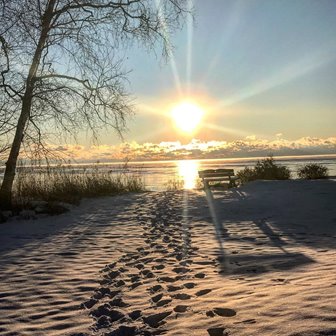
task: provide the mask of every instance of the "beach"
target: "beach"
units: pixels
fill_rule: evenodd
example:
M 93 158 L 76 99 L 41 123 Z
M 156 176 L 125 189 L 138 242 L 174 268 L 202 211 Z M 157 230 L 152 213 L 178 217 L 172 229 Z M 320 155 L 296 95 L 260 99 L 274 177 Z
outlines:
M 0 226 L 0 334 L 5 336 L 14 335 L 122 335 L 235 335 L 239 336 L 276 335 L 297 336 L 336 335 L 336 182 L 331 180 L 289 181 L 256 181 L 239 188 L 226 190 L 214 189 L 210 195 L 201 190 L 146 192 L 83 201 L 80 206 L 63 215 L 42 217 L 35 220 L 12 220 Z

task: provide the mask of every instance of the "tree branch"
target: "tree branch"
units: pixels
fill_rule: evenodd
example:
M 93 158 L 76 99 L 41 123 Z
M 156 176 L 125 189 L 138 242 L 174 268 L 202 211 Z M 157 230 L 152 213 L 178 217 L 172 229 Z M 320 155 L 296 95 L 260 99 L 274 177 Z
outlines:
M 47 79 L 56 78 L 64 79 L 68 80 L 75 81 L 83 85 L 86 89 L 91 91 L 95 90 L 90 84 L 89 80 L 85 79 L 81 79 L 71 76 L 59 74 L 49 74 L 45 75 L 37 76 L 35 79 L 35 81 Z
M 15 90 L 11 85 L 5 83 L 5 75 L 10 72 L 8 71 L 10 70 L 9 65 L 10 61 L 9 60 L 8 49 L 8 45 L 5 39 L 1 34 L 0 36 L 1 48 L 5 57 L 6 60 L 5 69 L 1 71 L 1 75 L 2 83 L 0 83 L 0 88 L 4 88 L 5 92 L 11 97 L 14 98 L 12 97 L 18 96 L 22 98 L 22 96 L 19 91 Z M 10 90 L 11 92 L 7 91 Z

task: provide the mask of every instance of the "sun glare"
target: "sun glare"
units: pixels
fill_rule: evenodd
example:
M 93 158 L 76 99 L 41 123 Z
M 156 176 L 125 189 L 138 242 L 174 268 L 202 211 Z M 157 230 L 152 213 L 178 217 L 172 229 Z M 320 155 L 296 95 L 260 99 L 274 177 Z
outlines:
M 184 186 L 183 185 L 184 189 L 192 189 L 196 187 L 197 177 L 198 179 L 198 174 L 199 162 L 190 160 L 190 161 L 186 160 L 184 161 L 178 161 L 178 172 L 179 176 L 183 182 Z
M 200 123 L 205 112 L 197 105 L 193 103 L 187 102 L 183 102 L 176 106 L 171 110 L 171 115 L 174 121 L 177 128 L 183 132 L 190 133 L 194 131 Z

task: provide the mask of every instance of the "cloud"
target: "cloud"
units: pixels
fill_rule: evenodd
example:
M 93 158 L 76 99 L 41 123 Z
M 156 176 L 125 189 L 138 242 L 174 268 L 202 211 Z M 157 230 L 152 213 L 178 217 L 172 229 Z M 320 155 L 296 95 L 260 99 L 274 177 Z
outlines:
M 188 159 L 206 159 L 266 156 L 270 154 L 277 155 L 303 155 L 336 154 L 336 137 L 330 137 L 325 139 L 313 137 L 305 137 L 295 140 L 287 140 L 282 138 L 278 133 L 274 140 L 257 138 L 256 136 L 249 136 L 243 139 L 230 142 L 224 141 L 209 141 L 205 142 L 198 139 L 194 139 L 187 144 L 183 144 L 178 141 L 155 143 L 146 143 L 140 144 L 136 142 L 130 142 L 117 145 L 105 145 L 85 147 L 80 145 L 69 145 L 55 146 L 51 147 L 52 151 L 61 153 L 67 157 L 81 161 L 118 161 L 126 159 L 137 160 L 165 160 Z

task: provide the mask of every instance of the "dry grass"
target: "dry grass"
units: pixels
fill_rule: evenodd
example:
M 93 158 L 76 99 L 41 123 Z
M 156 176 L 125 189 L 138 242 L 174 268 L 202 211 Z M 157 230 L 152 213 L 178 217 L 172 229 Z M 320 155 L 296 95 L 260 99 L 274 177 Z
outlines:
M 32 200 L 41 200 L 51 202 L 59 201 L 77 204 L 80 199 L 87 197 L 95 197 L 113 195 L 129 192 L 137 192 L 145 190 L 143 179 L 140 174 L 136 175 L 123 172 L 110 171 L 102 170 L 97 167 L 89 170 L 84 169 L 80 170 L 69 167 L 59 167 L 51 169 L 42 169 L 38 167 L 20 169 L 17 175 L 14 186 L 13 195 L 14 203 L 22 205 L 29 203 Z
M 168 191 L 174 191 L 183 190 L 184 188 L 184 181 L 180 180 L 182 179 L 175 178 L 170 180 L 165 184 L 165 189 Z

